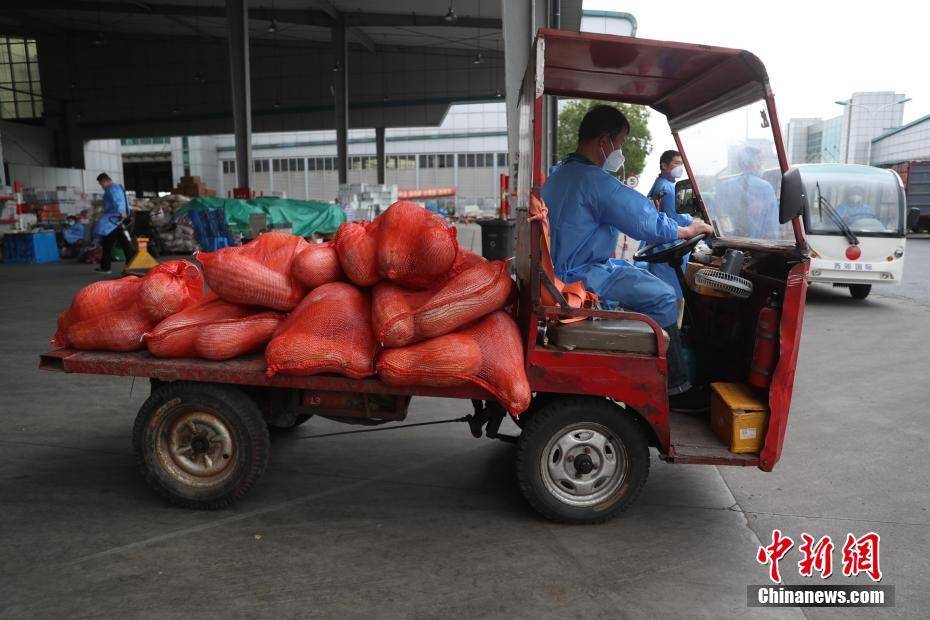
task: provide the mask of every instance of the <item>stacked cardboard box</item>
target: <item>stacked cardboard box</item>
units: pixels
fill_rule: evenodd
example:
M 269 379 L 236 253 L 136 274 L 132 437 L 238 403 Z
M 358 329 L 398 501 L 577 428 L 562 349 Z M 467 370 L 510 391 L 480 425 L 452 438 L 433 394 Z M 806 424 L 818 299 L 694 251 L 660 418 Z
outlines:
M 398 200 L 398 189 L 396 185 L 380 185 L 360 183 L 340 185 L 338 196 L 339 203 L 346 212 L 348 219 L 352 221 L 359 219 L 370 220 Z
M 172 193 L 190 197 L 195 197 L 216 196 L 216 191 L 207 187 L 199 176 L 182 176 L 177 186 L 172 191 Z

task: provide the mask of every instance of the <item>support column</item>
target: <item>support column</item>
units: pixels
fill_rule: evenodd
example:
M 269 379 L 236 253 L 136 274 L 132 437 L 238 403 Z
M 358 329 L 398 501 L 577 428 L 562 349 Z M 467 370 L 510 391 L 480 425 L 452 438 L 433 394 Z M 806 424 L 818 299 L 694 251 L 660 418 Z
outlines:
M 248 0 L 226 0 L 226 7 L 233 108 L 236 163 L 237 188 L 250 188 L 251 156 L 251 99 L 249 57 Z
M 337 163 L 339 185 L 347 184 L 347 163 L 348 105 L 348 72 L 347 61 L 348 57 L 346 31 L 344 24 L 340 24 L 332 28 L 332 39 L 336 64 L 334 68 L 334 88 L 335 120 L 337 148 Z
M 376 130 L 377 176 L 377 183 L 384 186 L 386 177 L 385 170 L 386 166 L 385 157 L 385 127 L 377 127 Z

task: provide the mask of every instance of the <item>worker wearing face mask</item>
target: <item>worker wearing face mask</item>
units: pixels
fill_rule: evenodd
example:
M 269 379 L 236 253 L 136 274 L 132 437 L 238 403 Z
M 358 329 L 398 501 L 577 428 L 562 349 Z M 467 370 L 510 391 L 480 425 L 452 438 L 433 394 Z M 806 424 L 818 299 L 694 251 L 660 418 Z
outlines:
M 676 212 L 675 184 L 684 174 L 684 167 L 682 158 L 679 152 L 674 150 L 666 150 L 660 157 L 660 173 L 646 196 L 650 199 L 657 202 L 661 212 L 681 226 L 686 227 L 691 224 L 693 220 L 689 214 L 680 214 Z M 683 306 L 683 294 L 674 267 L 666 263 L 643 263 L 642 266 L 671 287 L 676 293 L 678 308 L 678 325 L 681 325 Z M 686 265 L 690 255 L 685 255 L 682 259 L 682 265 Z M 640 249 L 648 245 L 647 241 L 642 241 Z
M 678 306 L 674 289 L 648 271 L 612 257 L 621 233 L 648 243 L 674 241 L 712 232 L 712 227 L 698 219 L 683 227 L 664 213 L 659 213 L 646 197 L 617 180 L 613 175 L 623 164 L 622 146 L 630 131 L 630 123 L 617 108 L 600 104 L 589 111 L 580 123 L 577 149 L 557 165 L 542 188 L 541 195 L 547 205 L 551 237 L 551 254 L 556 277 L 567 283 L 582 281 L 588 290 L 598 295 L 605 305 L 643 313 L 652 318 L 669 333 L 668 368 L 669 395 L 682 395 L 690 388 L 677 329 Z
M 874 211 L 864 200 L 865 192 L 863 188 L 859 186 L 852 186 L 846 192 L 844 200 L 837 208 L 837 214 L 842 217 L 846 224 L 850 225 L 861 219 L 868 219 L 877 217 Z

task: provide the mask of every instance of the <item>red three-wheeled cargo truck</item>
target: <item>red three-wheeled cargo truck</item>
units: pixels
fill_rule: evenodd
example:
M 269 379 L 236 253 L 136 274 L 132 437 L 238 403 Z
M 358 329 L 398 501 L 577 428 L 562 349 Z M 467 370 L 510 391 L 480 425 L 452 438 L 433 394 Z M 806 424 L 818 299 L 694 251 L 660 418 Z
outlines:
M 264 471 L 269 454 L 268 426 L 296 426 L 315 414 L 346 422 L 374 424 L 404 420 L 411 396 L 471 399 L 476 412 L 466 418 L 474 435 L 513 440 L 517 445 L 517 477 L 528 502 L 545 517 L 571 523 L 603 522 L 631 505 L 647 480 L 652 446 L 666 463 L 752 466 L 770 472 L 780 458 L 788 420 L 805 300 L 808 255 L 800 218 L 807 203 L 799 176 L 788 166 L 765 66 L 749 52 L 734 49 L 543 29 L 534 40 L 519 100 L 519 141 L 514 188 L 516 302 L 512 309 L 524 339 L 526 370 L 534 396 L 530 408 L 514 419 L 522 434 L 509 438 L 498 431 L 506 412 L 483 388 L 391 387 L 374 378 L 360 380 L 331 375 L 267 377 L 261 354 L 224 362 L 154 358 L 146 352 L 114 353 L 58 349 L 41 356 L 41 367 L 47 370 L 150 378 L 152 393 L 138 413 L 132 438 L 146 480 L 168 500 L 187 507 L 223 508 L 244 495 Z M 688 263 L 679 267 L 685 286 L 684 328 L 694 384 L 745 386 L 766 411 L 753 451 L 735 451 L 712 427 L 710 414 L 670 413 L 667 392 L 666 334 L 651 318 L 634 312 L 572 306 L 560 292 L 544 265 L 545 227 L 538 204 L 544 174 L 542 101 L 548 95 L 646 105 L 666 117 L 690 178 L 677 187 L 679 210 L 703 217 L 716 229 L 714 239 L 694 239 L 640 252 L 640 260 L 672 262 L 690 252 Z M 747 156 L 780 172 L 767 175 L 779 223 L 759 234 L 760 206 L 739 192 Z

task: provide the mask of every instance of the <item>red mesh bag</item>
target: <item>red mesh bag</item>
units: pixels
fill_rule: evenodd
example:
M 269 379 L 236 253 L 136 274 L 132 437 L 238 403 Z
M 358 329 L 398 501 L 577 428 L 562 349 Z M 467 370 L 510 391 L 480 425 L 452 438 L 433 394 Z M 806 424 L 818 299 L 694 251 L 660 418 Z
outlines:
M 342 270 L 349 280 L 359 286 L 367 287 L 373 285 L 381 279 L 377 269 L 378 252 L 378 239 L 379 219 L 374 222 L 367 224 L 352 222 L 342 223 L 337 230 L 333 242 Z
M 477 322 L 457 332 L 398 349 L 386 349 L 380 354 L 377 364 L 378 375 L 388 384 L 401 385 L 450 386 L 450 381 L 459 380 L 476 384 L 493 394 L 512 414 L 517 415 L 529 406 L 531 392 L 525 372 L 522 341 L 517 325 L 509 315 L 498 310 Z M 474 348 L 480 351 L 480 365 L 474 370 Z
M 145 345 L 155 357 L 184 357 L 217 360 L 229 359 L 258 349 L 269 341 L 273 333 L 285 317 L 278 313 L 224 301 L 211 294 L 203 302 L 167 318 L 145 335 Z
M 319 244 L 311 244 L 295 258 L 292 269 L 294 278 L 307 290 L 311 290 L 321 285 L 332 282 L 342 281 L 346 279 L 340 264 L 333 242 L 326 242 Z
M 475 375 L 480 371 L 482 360 L 481 350 L 472 336 L 458 334 L 448 334 L 408 347 L 384 350 L 379 357 L 377 367 L 380 378 L 390 386 L 408 386 L 425 385 L 445 387 L 452 387 L 466 384 L 470 381 L 468 377 Z
M 377 338 L 383 345 L 391 347 L 405 346 L 414 342 L 447 334 L 479 318 L 503 307 L 511 294 L 512 282 L 506 261 L 485 261 L 467 269 L 450 279 L 436 291 L 407 291 L 391 283 L 381 282 L 373 289 L 373 328 Z
M 65 333 L 65 338 L 70 347 L 84 350 L 133 351 L 144 347 L 142 339 L 146 331 L 151 328 L 153 320 L 137 305 L 133 305 L 131 308 L 107 313 L 94 317 L 75 322 L 68 327 Z
M 400 201 L 394 203 L 378 217 L 377 269 L 381 277 L 389 279 L 409 288 L 425 289 L 435 285 L 436 281 L 445 275 L 453 265 L 458 253 L 458 247 L 455 228 L 449 226 L 442 217 L 410 202 Z
M 369 294 L 350 284 L 338 282 L 323 285 L 310 292 L 281 325 L 266 348 L 265 354 L 269 376 L 279 373 L 309 375 L 324 373 L 335 373 L 354 378 L 363 378 L 373 375 L 373 361 L 378 349 L 371 328 L 371 308 Z
M 310 246 L 303 238 L 286 233 L 272 233 L 263 234 L 246 245 L 221 249 L 210 253 L 198 253 L 197 257 L 203 265 L 207 285 L 221 298 L 234 303 L 258 306 L 285 311 L 293 309 L 301 300 L 305 292 L 292 273 L 292 265 L 296 257 Z
M 213 360 L 226 360 L 260 349 L 268 343 L 284 318 L 280 313 L 265 311 L 239 319 L 229 319 L 205 325 L 200 328 L 195 343 L 197 357 Z
M 130 276 L 116 280 L 96 282 L 84 288 L 76 294 L 69 309 L 59 316 L 58 329 L 51 343 L 56 346 L 69 346 L 74 348 L 125 351 L 142 348 L 141 336 L 159 320 L 197 302 L 203 293 L 203 280 L 199 270 L 192 262 L 180 260 L 166 262 L 153 268 L 142 278 Z M 113 334 L 97 332 L 112 328 Z
M 97 317 L 109 312 L 126 309 L 136 301 L 142 282 L 141 278 L 134 276 L 127 276 L 116 280 L 106 280 L 95 282 L 83 288 L 76 293 L 69 308 L 59 315 L 56 333 L 51 342 L 53 346 L 62 347 L 70 346 L 65 337 L 66 329 L 76 322 L 90 318 Z
M 143 277 L 139 292 L 139 303 L 142 309 L 151 319 L 158 321 L 178 312 L 194 304 L 202 297 L 204 289 L 204 278 L 195 264 L 183 260 L 165 262 L 153 268 Z

